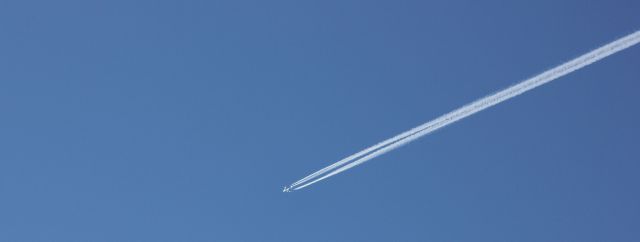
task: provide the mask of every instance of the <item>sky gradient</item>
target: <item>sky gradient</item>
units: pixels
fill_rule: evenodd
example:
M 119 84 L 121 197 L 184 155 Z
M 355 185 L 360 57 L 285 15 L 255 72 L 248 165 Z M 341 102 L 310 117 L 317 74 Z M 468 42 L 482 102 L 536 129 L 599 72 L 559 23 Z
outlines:
M 300 191 L 282 194 L 282 187 L 344 157 L 479 98 L 509 86 L 640 28 L 640 1 L 539 1 L 523 3 L 492 1 L 319 1 L 11 1 L 0 2 L 0 241 L 640 241 L 640 161 L 638 153 L 640 69 L 640 47 L 633 47 L 539 88 L 456 123 L 397 150 Z

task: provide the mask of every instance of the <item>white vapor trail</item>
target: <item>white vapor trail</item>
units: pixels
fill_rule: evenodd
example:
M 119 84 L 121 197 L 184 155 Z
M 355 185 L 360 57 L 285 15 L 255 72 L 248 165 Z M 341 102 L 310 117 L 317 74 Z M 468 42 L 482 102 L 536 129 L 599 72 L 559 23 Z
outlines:
M 480 99 L 419 126 L 365 149 L 311 174 L 295 182 L 289 186 L 285 187 L 285 191 L 289 191 L 289 189 L 298 190 L 342 172 L 411 142 L 421 137 L 441 128 L 478 112 L 516 96 L 582 68 L 608 56 L 632 46 L 640 42 L 640 31 L 635 32 L 589 52 L 559 66 L 555 67 L 540 74 L 503 90 Z

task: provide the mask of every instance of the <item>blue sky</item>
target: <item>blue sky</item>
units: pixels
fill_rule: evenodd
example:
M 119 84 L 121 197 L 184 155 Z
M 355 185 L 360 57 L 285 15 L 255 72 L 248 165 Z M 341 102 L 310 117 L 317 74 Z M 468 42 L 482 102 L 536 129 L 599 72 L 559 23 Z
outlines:
M 281 194 L 282 187 L 343 157 L 639 29 L 639 1 L 537 1 L 533 2 L 455 1 L 10 1 L 0 2 L 0 241 L 639 241 L 640 207 L 638 148 L 640 47 L 636 46 L 547 85 L 471 117 L 370 162 L 298 192 Z

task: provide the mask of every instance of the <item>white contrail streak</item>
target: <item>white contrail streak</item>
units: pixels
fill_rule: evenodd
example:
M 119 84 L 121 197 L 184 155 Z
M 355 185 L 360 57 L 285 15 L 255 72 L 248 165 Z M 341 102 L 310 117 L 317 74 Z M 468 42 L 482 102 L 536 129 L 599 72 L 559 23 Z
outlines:
M 402 133 L 368 148 L 365 149 L 347 157 L 333 164 L 315 172 L 297 181 L 290 186 L 292 187 L 305 182 L 316 177 L 321 174 L 340 166 L 345 164 L 353 160 L 361 157 L 376 150 L 405 138 L 422 130 L 431 125 L 435 120 L 430 122 L 429 122 Z
M 640 30 L 612 42 L 563 64 L 494 94 L 480 99 L 417 127 L 379 143 L 341 160 L 314 173 L 294 183 L 288 187 L 289 189 L 298 190 L 344 171 L 404 145 L 443 127 L 504 101 L 575 71 L 608 56 L 632 46 L 640 42 Z

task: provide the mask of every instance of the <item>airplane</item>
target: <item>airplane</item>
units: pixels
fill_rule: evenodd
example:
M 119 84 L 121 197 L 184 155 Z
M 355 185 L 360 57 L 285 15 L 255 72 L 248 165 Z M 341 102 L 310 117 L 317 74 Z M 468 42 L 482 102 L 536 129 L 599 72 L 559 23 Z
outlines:
M 283 188 L 283 192 L 291 192 L 290 189 L 291 188 L 286 186 Z

